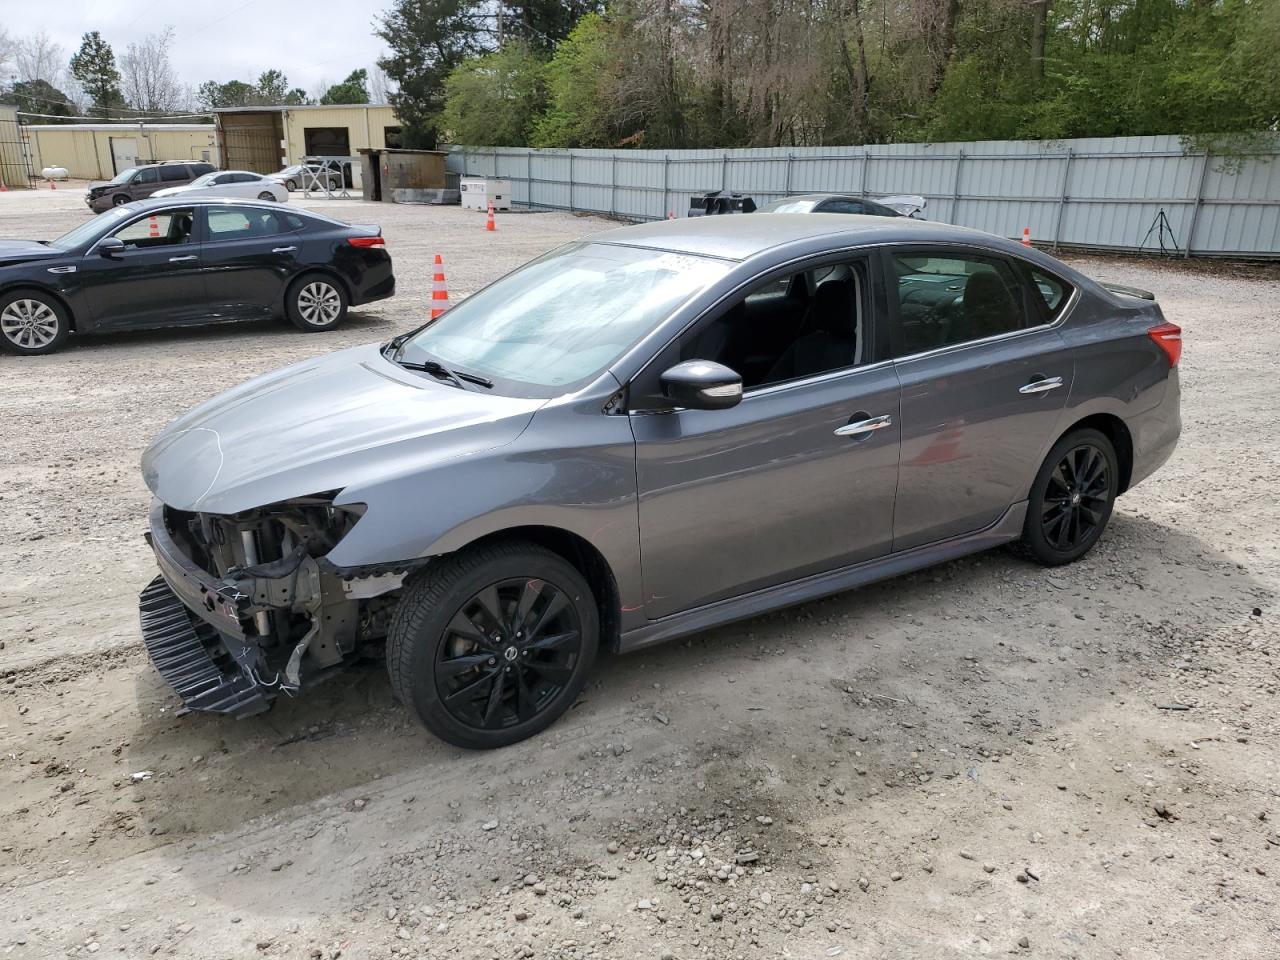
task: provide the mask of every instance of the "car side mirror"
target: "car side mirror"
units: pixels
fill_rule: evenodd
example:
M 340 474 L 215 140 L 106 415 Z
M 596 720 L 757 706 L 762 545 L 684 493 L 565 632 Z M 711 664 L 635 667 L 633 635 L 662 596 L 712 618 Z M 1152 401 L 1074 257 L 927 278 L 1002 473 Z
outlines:
M 108 258 L 115 256 L 124 252 L 126 245 L 120 238 L 112 236 L 104 238 L 97 243 L 97 251 L 99 255 Z
M 675 406 L 688 409 L 715 410 L 731 408 L 739 403 L 743 395 L 743 387 L 741 375 L 721 363 L 702 360 L 688 360 L 675 365 L 664 372 L 660 379 L 663 396 Z

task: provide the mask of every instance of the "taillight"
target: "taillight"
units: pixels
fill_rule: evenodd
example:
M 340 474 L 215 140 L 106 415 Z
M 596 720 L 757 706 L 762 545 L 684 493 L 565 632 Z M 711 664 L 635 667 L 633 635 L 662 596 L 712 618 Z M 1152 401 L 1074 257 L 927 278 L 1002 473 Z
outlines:
M 385 246 L 385 239 L 381 236 L 374 236 L 372 237 L 349 237 L 347 241 L 352 246 L 363 248 L 368 248 Z
M 1178 325 L 1171 323 L 1164 323 L 1149 328 L 1147 332 L 1151 338 L 1168 356 L 1171 367 L 1176 367 L 1180 359 L 1182 348 L 1182 331 Z

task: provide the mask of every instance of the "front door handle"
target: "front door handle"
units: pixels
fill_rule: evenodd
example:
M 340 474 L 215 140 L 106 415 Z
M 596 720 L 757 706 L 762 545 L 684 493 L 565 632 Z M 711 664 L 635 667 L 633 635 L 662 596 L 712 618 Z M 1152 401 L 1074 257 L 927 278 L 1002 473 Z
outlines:
M 849 423 L 835 430 L 834 435 L 844 437 L 865 435 L 892 425 L 892 417 L 888 415 L 884 415 Z
M 1032 381 L 1019 388 L 1019 393 L 1024 394 L 1035 394 L 1044 393 L 1064 386 L 1062 377 L 1053 377 L 1051 378 L 1041 378 Z
M 194 261 L 199 258 L 195 255 L 185 255 L 183 256 L 170 257 L 169 262 L 173 263 Z
M 277 247 L 272 249 L 272 252 L 277 254 L 282 253 L 294 252 L 298 248 L 295 246 L 284 246 L 282 247 Z

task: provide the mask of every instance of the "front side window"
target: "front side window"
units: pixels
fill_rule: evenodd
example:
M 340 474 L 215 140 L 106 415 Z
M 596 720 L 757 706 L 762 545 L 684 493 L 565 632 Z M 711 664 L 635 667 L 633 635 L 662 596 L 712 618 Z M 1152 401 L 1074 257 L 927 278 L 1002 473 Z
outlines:
M 137 176 L 133 182 L 137 184 L 148 185 L 159 182 L 159 172 L 157 168 L 153 167 L 148 167 L 139 169 Z
M 1028 313 L 1021 286 L 1009 264 L 1000 259 L 941 252 L 914 252 L 893 254 L 891 261 L 896 275 L 898 306 L 898 356 L 904 356 L 1017 331 L 1035 325 Z
M 566 246 L 530 263 L 458 304 L 403 345 L 398 358 L 410 363 L 432 360 L 500 381 L 517 392 L 535 396 L 553 396 L 598 375 L 687 300 L 727 273 L 731 263 L 707 257 L 586 241 Z
M 194 219 L 191 207 L 164 211 L 132 221 L 108 235 L 121 239 L 129 249 L 142 249 L 183 244 L 191 242 Z
M 855 366 L 868 354 L 866 314 L 867 270 L 865 260 L 859 259 L 808 269 L 766 282 L 694 326 L 680 338 L 679 356 L 663 359 L 676 360 L 702 359 L 718 362 L 741 374 L 746 391 L 784 382 L 806 378 Z

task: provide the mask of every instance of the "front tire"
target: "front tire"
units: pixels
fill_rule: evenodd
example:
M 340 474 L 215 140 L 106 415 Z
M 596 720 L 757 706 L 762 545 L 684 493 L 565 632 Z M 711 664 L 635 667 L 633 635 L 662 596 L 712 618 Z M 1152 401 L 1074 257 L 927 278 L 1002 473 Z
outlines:
M 0 295 L 0 346 L 9 352 L 24 355 L 38 355 L 50 353 L 62 345 L 70 333 L 70 318 L 62 304 L 54 298 L 38 290 L 30 289 L 16 289 Z
M 1036 477 L 1031 491 L 1021 544 L 1023 551 L 1033 559 L 1046 566 L 1056 566 L 1074 562 L 1091 550 L 1101 536 L 1109 520 L 1118 491 L 1119 469 L 1113 444 L 1102 432 L 1087 428 L 1071 432 L 1058 441 L 1049 453 Z
M 118 194 L 113 196 L 112 201 L 112 206 L 120 206 L 130 202 L 130 198 L 126 195 L 122 195 Z
M 315 273 L 302 276 L 291 284 L 285 298 L 286 314 L 294 325 L 305 332 L 319 332 L 334 329 L 345 319 L 348 303 L 346 294 L 340 283 L 330 276 Z
M 489 749 L 512 744 L 541 732 L 569 709 L 582 691 L 599 643 L 599 621 L 594 596 L 580 572 L 556 553 L 531 543 L 514 541 L 471 548 L 437 562 L 405 588 L 387 637 L 387 660 L 393 691 L 402 702 L 411 706 L 426 728 L 446 742 L 469 749 Z

